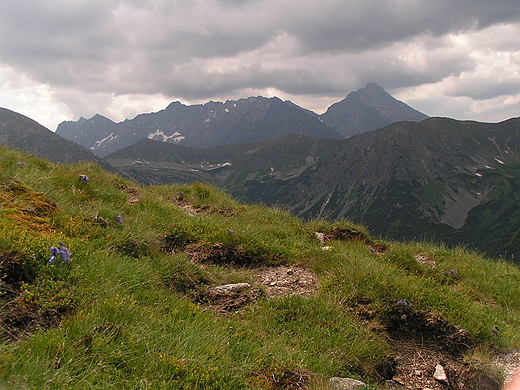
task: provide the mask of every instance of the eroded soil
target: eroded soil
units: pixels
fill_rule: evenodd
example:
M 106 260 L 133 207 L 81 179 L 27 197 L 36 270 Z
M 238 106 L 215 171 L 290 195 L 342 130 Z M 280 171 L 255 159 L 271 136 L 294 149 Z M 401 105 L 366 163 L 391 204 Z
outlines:
M 315 274 L 304 268 L 296 266 L 279 266 L 281 267 L 265 268 L 257 270 L 256 274 L 258 282 L 265 287 L 266 294 L 268 297 L 279 296 L 286 296 L 293 295 L 308 296 L 312 295 L 316 292 L 318 285 L 318 278 Z

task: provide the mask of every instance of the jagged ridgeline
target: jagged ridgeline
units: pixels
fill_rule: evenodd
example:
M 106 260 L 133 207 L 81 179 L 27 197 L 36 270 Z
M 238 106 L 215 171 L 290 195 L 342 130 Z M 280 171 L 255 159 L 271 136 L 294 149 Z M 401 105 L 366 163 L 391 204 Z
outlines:
M 397 384 L 418 388 L 439 388 L 433 372 L 445 372 L 451 388 L 498 389 L 520 346 L 520 270 L 508 262 L 487 260 L 474 252 L 419 242 L 409 244 L 374 240 L 364 227 L 346 221 L 302 220 L 278 208 L 241 204 L 219 189 L 199 183 L 141 187 L 134 182 L 108 172 L 95 163 L 59 164 L 0 146 L 0 229 L 1 321 L 0 384 L 9 389 L 109 389 L 322 389 L 347 377 L 361 381 L 374 390 Z

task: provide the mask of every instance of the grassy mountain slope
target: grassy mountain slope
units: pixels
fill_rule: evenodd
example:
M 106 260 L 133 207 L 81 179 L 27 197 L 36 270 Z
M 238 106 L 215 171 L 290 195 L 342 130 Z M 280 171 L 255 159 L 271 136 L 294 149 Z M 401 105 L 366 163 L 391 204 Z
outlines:
M 422 243 L 375 242 L 363 228 L 346 222 L 303 221 L 281 210 L 257 205 L 241 205 L 216 188 L 200 184 L 140 187 L 135 183 L 107 172 L 92 163 L 57 165 L 1 146 L 0 155 L 0 243 L 2 344 L 0 348 L 0 380 L 11 389 L 254 389 L 325 388 L 329 377 L 346 376 L 364 380 L 372 389 L 385 388 L 385 381 L 397 375 L 404 381 L 421 379 L 405 375 L 416 370 L 405 357 L 428 353 L 434 366 L 440 357 L 450 373 L 453 389 L 474 382 L 473 390 L 498 388 L 501 376 L 490 362 L 497 353 L 520 348 L 520 269 L 508 263 L 488 261 L 473 252 Z M 251 285 L 226 296 L 210 288 L 227 283 L 247 283 Z M 51 246 L 70 251 L 70 263 L 57 256 L 53 264 L 49 260 Z M 327 251 L 314 232 L 321 232 Z
M 0 108 L 0 143 L 30 153 L 46 158 L 54 162 L 70 163 L 82 161 L 93 161 L 107 169 L 111 169 L 110 165 L 80 145 L 64 139 L 33 120 L 27 117 L 7 109 Z

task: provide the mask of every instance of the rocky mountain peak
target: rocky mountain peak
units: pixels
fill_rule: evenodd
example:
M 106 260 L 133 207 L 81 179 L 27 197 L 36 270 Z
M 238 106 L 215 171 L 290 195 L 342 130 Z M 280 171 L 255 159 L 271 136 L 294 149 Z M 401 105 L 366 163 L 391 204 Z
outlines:
M 240 142 L 252 142 L 274 137 L 284 134 L 301 134 L 316 138 L 343 138 L 339 134 L 316 118 L 309 115 L 303 110 L 285 103 L 277 97 L 268 98 L 259 96 L 233 101 L 229 100 L 224 103 L 211 101 L 204 104 L 186 105 L 179 102 L 173 102 L 164 110 L 155 113 L 143 114 L 116 124 L 105 118 L 104 123 L 95 117 L 90 120 L 74 122 L 64 122 L 58 126 L 57 133 L 66 138 L 82 144 L 100 156 L 104 156 L 146 138 L 188 146 L 207 147 Z
M 398 121 L 412 121 L 419 122 L 429 117 L 394 98 L 378 85 L 373 83 L 368 83 L 365 87 L 356 91 L 349 93 L 345 99 L 330 106 L 325 114 L 320 117 L 325 123 L 341 134 L 347 137 L 357 134 L 377 129 Z

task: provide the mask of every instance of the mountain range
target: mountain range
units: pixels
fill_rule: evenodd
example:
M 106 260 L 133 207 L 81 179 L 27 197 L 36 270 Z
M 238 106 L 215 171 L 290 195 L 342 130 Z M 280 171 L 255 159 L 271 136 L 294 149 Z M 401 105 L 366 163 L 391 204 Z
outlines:
M 369 103 L 387 118 L 396 118 L 404 103 L 388 97 L 382 88 L 369 83 L 365 88 L 352 93 L 321 116 L 278 98 L 250 98 L 222 103 L 210 102 L 203 105 L 186 106 L 176 102 L 158 113 L 144 114 L 117 124 L 99 115 L 76 122 L 64 122 L 59 128 L 61 133 L 67 133 L 69 138 L 83 140 L 83 146 L 64 139 L 28 118 L 5 109 L 0 110 L 0 142 L 59 162 L 94 161 L 107 168 L 116 170 L 145 184 L 202 181 L 224 188 L 240 200 L 280 206 L 303 218 L 349 219 L 365 225 L 376 235 L 396 239 L 425 239 L 467 245 L 493 255 L 520 260 L 520 244 L 514 240 L 520 228 L 519 118 L 497 123 L 483 123 L 442 118 L 428 118 L 419 122 L 402 120 L 378 129 L 345 137 L 345 132 L 332 121 L 334 111 L 344 107 L 358 107 L 358 123 L 369 123 L 375 116 L 369 107 Z M 395 103 L 401 108 L 391 111 L 387 102 Z M 101 158 L 86 149 L 94 150 Z M 416 111 L 406 105 L 415 116 Z
M 244 200 L 282 206 L 295 214 L 305 218 L 349 219 L 365 225 L 377 235 L 395 239 L 423 239 L 470 245 L 494 256 L 520 255 L 520 244 L 512 238 L 520 229 L 520 147 L 520 118 L 495 124 L 439 118 L 430 118 L 421 122 L 397 122 L 384 128 L 342 140 L 314 139 L 305 136 L 287 135 L 255 143 L 246 143 L 199 149 L 145 139 L 125 149 L 106 156 L 106 160 L 119 170 L 146 184 L 159 184 L 182 181 L 204 181 L 226 189 L 236 197 Z
M 235 101 L 211 102 L 201 105 L 187 106 L 178 102 L 173 102 L 165 109 L 156 113 L 138 115 L 134 119 L 116 123 L 99 115 L 87 120 L 83 118 L 76 122 L 66 122 L 59 125 L 56 133 L 68 139 L 81 144 L 100 156 L 104 156 L 146 138 L 189 146 L 206 147 L 250 141 L 256 141 L 290 133 L 301 134 L 312 137 L 341 139 L 341 135 L 323 123 L 316 117 L 307 114 L 304 110 L 286 103 L 278 98 L 252 97 Z
M 351 93 L 343 100 L 331 106 L 326 113 L 320 116 L 289 101 L 283 101 L 278 98 L 252 97 L 235 101 L 217 102 L 189 106 L 176 102 L 171 103 L 167 108 L 158 112 L 138 115 L 133 119 L 117 123 L 100 115 L 96 115 L 90 119 L 81 118 L 77 121 L 62 122 L 58 127 L 56 133 L 67 139 L 78 143 L 100 156 L 105 156 L 145 138 L 194 147 L 207 147 L 244 142 L 259 141 L 285 134 L 299 134 L 315 138 L 341 139 L 347 136 L 372 130 L 400 120 L 420 121 L 428 117 L 394 98 L 377 85 L 369 83 L 366 87 Z

